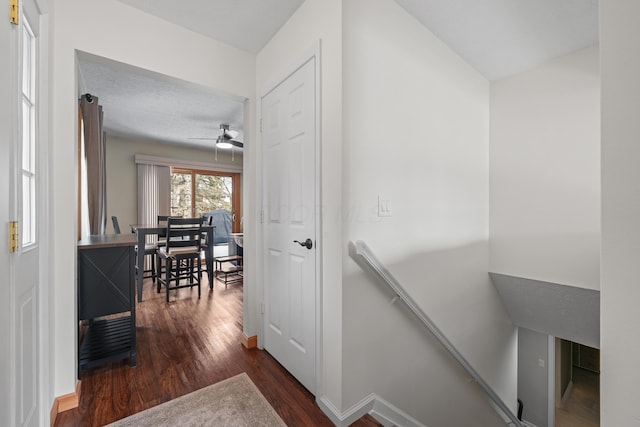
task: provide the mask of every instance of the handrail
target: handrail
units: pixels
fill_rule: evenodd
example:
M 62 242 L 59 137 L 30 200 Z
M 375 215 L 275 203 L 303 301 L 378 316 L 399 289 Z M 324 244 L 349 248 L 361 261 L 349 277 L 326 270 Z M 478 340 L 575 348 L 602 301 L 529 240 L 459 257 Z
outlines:
M 398 298 L 404 302 L 413 313 L 427 328 L 438 340 L 451 355 L 480 386 L 487 395 L 510 420 L 516 427 L 524 427 L 524 425 L 502 400 L 485 380 L 482 378 L 442 332 L 415 302 L 395 278 L 380 262 L 373 254 L 367 245 L 362 241 L 355 241 L 356 254 L 363 258 L 367 263 L 384 281 L 393 290 L 396 295 L 394 299 Z

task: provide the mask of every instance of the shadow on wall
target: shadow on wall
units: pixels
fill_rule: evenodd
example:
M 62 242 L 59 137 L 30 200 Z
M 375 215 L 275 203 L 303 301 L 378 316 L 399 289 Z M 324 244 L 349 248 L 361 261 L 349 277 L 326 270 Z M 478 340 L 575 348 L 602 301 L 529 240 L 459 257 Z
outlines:
M 460 425 L 499 425 L 503 424 L 479 386 L 472 383 L 466 373 L 401 301 L 391 304 L 394 293 L 364 262 L 348 260 L 345 266 L 346 275 L 343 284 L 344 407 L 348 408 L 370 393 L 375 393 L 429 427 Z M 385 265 L 421 308 L 445 334 L 454 345 L 515 413 L 517 404 L 517 333 L 488 277 L 487 242 L 479 242 L 456 248 L 420 253 Z M 350 243 L 349 253 L 353 258 L 354 249 Z

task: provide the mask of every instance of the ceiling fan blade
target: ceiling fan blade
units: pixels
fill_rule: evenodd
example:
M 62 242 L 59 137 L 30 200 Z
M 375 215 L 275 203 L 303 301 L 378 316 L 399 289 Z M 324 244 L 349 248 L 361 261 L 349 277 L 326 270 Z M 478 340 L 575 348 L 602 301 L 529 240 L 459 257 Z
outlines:
M 223 135 L 225 139 L 229 139 L 230 140 L 238 136 L 238 132 L 234 130 L 225 129 L 223 132 Z
M 239 148 L 243 148 L 243 142 L 238 141 L 234 140 L 230 140 L 227 142 L 229 142 L 235 146 Z

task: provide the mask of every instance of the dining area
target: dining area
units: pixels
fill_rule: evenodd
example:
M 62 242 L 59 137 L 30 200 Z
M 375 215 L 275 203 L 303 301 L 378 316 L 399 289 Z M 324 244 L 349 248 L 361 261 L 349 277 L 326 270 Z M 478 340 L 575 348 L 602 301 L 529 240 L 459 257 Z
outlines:
M 221 152 L 215 163 L 201 161 L 208 158 L 209 150 L 192 147 L 176 147 L 149 142 L 142 142 L 109 135 L 102 129 L 104 113 L 99 97 L 85 92 L 79 99 L 80 135 L 78 150 L 77 275 L 78 379 L 82 371 L 127 358 L 133 367 L 137 363 L 136 340 L 136 308 L 155 295 L 162 298 L 169 309 L 176 311 L 190 298 L 200 298 L 208 283 L 210 297 L 216 281 L 216 258 L 228 257 L 228 233 L 242 231 L 242 163 Z M 242 259 L 236 254 L 233 263 L 223 263 L 221 269 L 235 268 L 234 284 L 241 285 Z
M 112 216 L 114 234 L 90 235 L 80 239 L 77 246 L 78 258 L 78 313 L 79 327 L 78 372 L 122 359 L 130 359 L 131 367 L 137 364 L 136 339 L 136 305 L 143 302 L 143 287 L 145 280 L 150 278 L 158 293 L 164 290 L 166 304 L 170 302 L 170 293 L 176 294 L 173 299 L 178 298 L 177 289 L 196 288 L 200 299 L 202 284 L 208 284 L 211 291 L 214 286 L 215 274 L 203 274 L 214 270 L 214 226 L 209 218 L 189 218 L 165 216 L 158 216 L 158 221 L 151 224 L 130 224 L 131 233 L 121 233 L 117 217 Z
M 135 250 L 135 264 L 137 296 L 138 303 L 143 300 L 142 288 L 145 272 L 149 272 L 154 282 L 166 284 L 167 303 L 171 286 L 169 286 L 170 278 L 176 274 L 171 268 L 174 261 L 185 260 L 194 261 L 190 264 L 190 268 L 194 268 L 194 264 L 202 263 L 200 255 L 204 254 L 205 263 L 207 272 L 213 271 L 213 245 L 207 244 L 214 241 L 214 227 L 206 218 L 184 218 L 164 216 L 158 216 L 158 222 L 154 224 L 130 224 L 131 230 L 135 236 L 136 248 L 144 248 L 144 250 Z M 210 274 L 208 278 L 209 289 L 213 289 L 214 283 L 214 275 Z M 168 268 L 162 269 L 161 264 L 162 260 L 172 263 Z M 148 255 L 151 268 L 145 269 L 145 259 Z M 202 268 L 200 267 L 197 282 L 198 287 L 202 276 Z M 161 276 L 162 271 L 166 276 L 164 280 Z M 161 288 L 158 284 L 158 293 Z M 191 280 L 191 285 L 195 282 Z

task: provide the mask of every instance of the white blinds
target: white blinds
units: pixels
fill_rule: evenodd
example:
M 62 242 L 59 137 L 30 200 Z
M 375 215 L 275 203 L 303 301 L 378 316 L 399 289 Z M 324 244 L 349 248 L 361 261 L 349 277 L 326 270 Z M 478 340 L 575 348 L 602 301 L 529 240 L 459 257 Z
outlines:
M 137 164 L 138 172 L 138 224 L 156 224 L 158 215 L 170 215 L 170 167 L 151 164 Z

